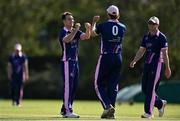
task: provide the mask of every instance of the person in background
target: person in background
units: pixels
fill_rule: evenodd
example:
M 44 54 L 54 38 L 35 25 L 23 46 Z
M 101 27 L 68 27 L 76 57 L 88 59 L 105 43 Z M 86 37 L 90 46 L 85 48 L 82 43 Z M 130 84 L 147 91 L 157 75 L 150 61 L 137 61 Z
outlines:
M 16 43 L 14 47 L 14 52 L 9 56 L 8 63 L 8 78 L 10 81 L 11 87 L 11 91 L 12 105 L 15 106 L 21 106 L 21 102 L 23 97 L 23 92 L 24 82 L 29 79 L 28 62 L 28 60 L 26 56 L 22 51 L 22 45 L 20 43 Z

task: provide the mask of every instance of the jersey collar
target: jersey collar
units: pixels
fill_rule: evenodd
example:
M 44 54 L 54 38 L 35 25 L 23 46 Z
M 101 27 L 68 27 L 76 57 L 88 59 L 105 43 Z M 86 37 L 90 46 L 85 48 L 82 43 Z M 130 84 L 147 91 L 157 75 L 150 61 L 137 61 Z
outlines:
M 62 28 L 67 32 L 71 30 L 66 29 L 68 28 L 67 27 Z
M 118 23 L 119 21 L 116 19 L 109 19 L 108 22 L 114 22 Z
M 22 57 L 23 55 L 22 51 L 21 53 L 20 51 L 18 55 L 17 56 L 15 52 L 13 52 L 12 55 L 13 57 L 16 56 Z
M 159 30 L 156 32 L 156 36 L 159 36 L 160 35 L 160 31 Z M 147 33 L 150 34 L 150 32 Z
M 160 31 L 158 30 L 156 34 L 158 37 L 160 35 Z

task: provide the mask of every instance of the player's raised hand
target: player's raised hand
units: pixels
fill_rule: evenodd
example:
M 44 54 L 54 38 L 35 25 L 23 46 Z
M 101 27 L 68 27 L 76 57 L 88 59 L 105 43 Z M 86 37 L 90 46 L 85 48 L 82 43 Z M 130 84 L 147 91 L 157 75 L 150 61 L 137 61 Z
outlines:
M 98 22 L 100 20 L 100 16 L 98 15 L 93 17 L 93 22 Z
M 137 62 L 132 61 L 129 66 L 130 68 L 134 68 L 134 67 L 136 63 Z
M 76 23 L 75 26 L 75 30 L 79 30 L 80 26 L 81 26 L 80 23 Z
M 87 22 L 84 24 L 86 29 L 91 29 L 91 24 Z

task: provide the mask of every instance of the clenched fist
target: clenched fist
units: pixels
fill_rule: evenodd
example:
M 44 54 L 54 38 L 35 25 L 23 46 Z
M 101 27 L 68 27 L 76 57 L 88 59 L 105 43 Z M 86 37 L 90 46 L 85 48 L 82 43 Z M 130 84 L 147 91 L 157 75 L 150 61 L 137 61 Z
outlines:
M 129 66 L 130 68 L 134 68 L 134 67 L 136 63 L 137 62 L 132 61 Z
M 91 28 L 91 24 L 87 22 L 84 24 L 86 29 L 90 29 Z
M 80 26 L 81 26 L 80 23 L 76 23 L 75 25 L 75 29 L 78 30 L 79 30 Z
M 98 15 L 93 17 L 93 22 L 98 22 L 100 18 L 100 16 Z

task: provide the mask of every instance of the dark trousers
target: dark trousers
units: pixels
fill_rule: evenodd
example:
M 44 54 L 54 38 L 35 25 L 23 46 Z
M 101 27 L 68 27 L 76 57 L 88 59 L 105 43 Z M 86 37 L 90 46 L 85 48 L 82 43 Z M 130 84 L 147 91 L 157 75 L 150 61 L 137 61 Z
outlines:
M 94 85 L 95 87 L 96 93 L 101 102 L 104 109 L 107 109 L 111 105 L 115 107 L 115 103 L 118 90 L 118 83 L 120 79 L 120 74 L 121 68 L 122 58 L 120 54 L 102 54 L 104 55 L 100 55 L 96 68 L 95 79 Z
M 13 103 L 14 104 L 19 105 L 23 97 L 23 80 L 20 78 L 14 78 L 11 82 L 11 96 Z
M 62 70 L 63 84 L 63 104 L 61 109 L 61 113 L 64 114 L 66 114 L 68 112 L 73 112 L 72 108 L 74 97 L 75 99 L 75 93 L 77 88 L 79 77 L 79 66 L 77 61 L 73 61 L 69 60 L 70 61 L 62 61 L 62 68 L 61 66 Z
M 153 110 L 154 106 L 158 108 L 159 109 L 161 109 L 163 104 L 161 99 L 160 99 L 156 93 L 160 82 L 161 74 L 162 76 L 162 71 L 164 66 L 163 63 L 159 62 L 160 63 L 152 64 L 145 64 L 144 71 L 143 70 L 142 85 L 142 90 L 145 95 L 144 107 L 145 113 L 152 114 L 153 112 Z

